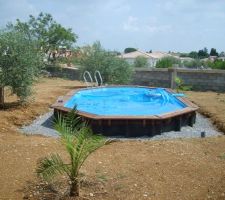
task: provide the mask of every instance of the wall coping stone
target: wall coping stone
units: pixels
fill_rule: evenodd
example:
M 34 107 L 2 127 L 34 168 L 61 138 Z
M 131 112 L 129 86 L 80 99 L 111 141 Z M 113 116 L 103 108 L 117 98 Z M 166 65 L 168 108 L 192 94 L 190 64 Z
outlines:
M 184 69 L 178 68 L 175 70 L 179 73 L 180 72 L 195 73 L 211 73 L 209 74 L 216 73 L 220 73 L 225 74 L 225 70 L 221 70 L 217 69 L 214 70 L 210 69 Z M 137 68 L 133 71 L 143 71 L 148 72 L 149 70 L 149 72 L 154 71 L 163 72 L 161 71 L 166 72 L 170 71 L 175 68 Z

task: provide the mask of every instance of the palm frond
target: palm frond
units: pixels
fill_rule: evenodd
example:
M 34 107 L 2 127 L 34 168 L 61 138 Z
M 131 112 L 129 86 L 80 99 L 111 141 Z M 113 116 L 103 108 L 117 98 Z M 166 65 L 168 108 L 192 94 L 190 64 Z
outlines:
M 78 130 L 87 124 L 86 123 L 82 121 L 82 119 L 78 114 L 77 106 L 75 105 L 73 109 L 66 115 L 65 120 L 65 121 L 67 125 L 68 126 L 75 130 Z
M 54 129 L 58 131 L 59 135 L 62 136 L 66 134 L 68 134 L 72 135 L 74 131 L 71 127 L 71 126 L 68 125 L 66 118 L 66 116 L 61 115 L 63 114 L 57 113 L 57 116 L 54 121 Z
M 65 146 L 67 151 L 70 155 L 71 159 L 73 158 L 74 150 L 74 146 L 76 142 L 75 139 L 74 135 L 76 134 L 76 130 L 75 130 L 70 126 L 67 125 L 66 120 L 62 115 L 58 115 L 58 117 L 54 124 L 55 130 L 57 130 L 60 136 L 61 136 L 61 140 L 64 145 Z
M 76 168 L 77 172 L 81 166 L 88 156 L 97 149 L 104 145 L 106 140 L 105 140 L 103 136 L 98 135 L 94 135 L 89 127 L 85 127 L 81 129 L 80 130 L 76 135 L 76 143 L 77 141 L 75 148 L 73 161 L 72 166 Z
M 86 123 L 82 121 L 81 117 L 77 114 L 78 112 L 75 106 L 71 111 L 63 116 L 59 112 L 55 120 L 54 127 L 60 134 L 60 135 L 67 134 L 72 134 L 70 135 L 76 134 L 76 131 L 80 129 L 85 126 L 86 126 Z
M 46 180 L 50 180 L 56 176 L 57 175 L 61 174 L 65 174 L 70 175 L 70 166 L 69 164 L 65 164 L 61 158 L 58 154 L 52 154 L 49 158 L 45 158 L 43 159 L 39 162 L 38 167 L 36 171 L 39 176 Z

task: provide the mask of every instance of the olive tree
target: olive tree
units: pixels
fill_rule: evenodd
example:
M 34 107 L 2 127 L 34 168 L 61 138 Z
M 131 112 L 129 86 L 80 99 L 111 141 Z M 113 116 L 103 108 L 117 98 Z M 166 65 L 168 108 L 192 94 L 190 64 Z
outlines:
M 68 48 L 70 48 L 76 41 L 78 37 L 77 36 L 72 30 L 71 28 L 66 28 L 64 27 L 60 24 L 56 22 L 50 14 L 41 12 L 37 17 L 36 17 L 32 15 L 29 16 L 29 20 L 27 22 L 23 22 L 18 19 L 17 20 L 15 24 L 9 24 L 8 27 L 17 30 L 26 34 L 30 39 L 34 39 L 37 40 L 39 47 L 44 53 L 48 54 L 48 59 L 50 59 L 50 56 L 53 51 L 57 50 L 61 46 Z M 53 55 L 53 59 L 55 59 L 54 54 Z
M 1 87 L 0 94 L 1 104 L 5 103 L 4 102 L 4 98 L 3 89 L 6 85 L 11 89 L 12 93 L 18 96 L 23 103 L 31 93 L 31 87 L 34 81 L 38 75 L 42 66 L 43 57 L 41 53 L 37 47 L 35 42 L 28 39 L 26 35 L 22 33 L 15 31 L 10 30 L 10 31 L 5 30 L 0 32 L 0 89 Z
M 147 58 L 142 56 L 138 56 L 137 58 L 136 56 L 134 63 L 134 67 L 139 68 L 143 68 L 148 66 L 148 59 Z
M 80 58 L 78 62 L 82 66 L 81 68 L 81 72 L 83 72 L 86 70 L 91 72 L 92 74 L 96 70 L 100 71 L 104 80 L 103 81 L 110 84 L 128 84 L 131 79 L 131 78 L 133 71 L 132 66 L 128 64 L 125 60 L 116 56 L 109 51 L 107 51 L 101 47 L 101 46 L 100 42 L 95 42 L 92 46 L 88 46 L 82 49 Z
M 159 68 L 169 68 L 173 66 L 173 64 L 176 64 L 180 66 L 181 65 L 181 61 L 179 59 L 172 57 L 165 57 L 161 59 L 156 63 L 156 67 Z

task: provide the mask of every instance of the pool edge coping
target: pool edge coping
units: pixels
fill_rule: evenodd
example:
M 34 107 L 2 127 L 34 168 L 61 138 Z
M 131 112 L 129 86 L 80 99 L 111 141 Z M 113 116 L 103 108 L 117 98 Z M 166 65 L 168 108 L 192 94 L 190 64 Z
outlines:
M 99 115 L 91 113 L 80 111 L 78 111 L 78 115 L 79 115 L 86 118 L 97 120 L 155 120 L 159 119 L 160 120 L 178 116 L 184 114 L 188 114 L 188 113 L 197 111 L 200 108 L 185 97 L 174 97 L 176 98 L 188 107 L 175 111 L 166 113 L 159 115 L 149 115 L 135 116 L 123 115 L 125 116 L 117 115 L 113 116 Z M 66 112 L 70 112 L 72 109 L 64 107 L 64 104 L 74 95 L 78 92 L 83 90 L 94 89 L 112 87 L 127 87 L 148 88 L 156 88 L 158 87 L 153 87 L 134 85 L 109 85 L 107 86 L 91 87 L 75 89 L 70 91 L 65 95 L 64 96 L 60 96 L 60 101 L 59 99 L 53 104 L 50 107 L 59 111 Z M 168 92 L 173 94 L 177 92 L 169 88 L 161 88 L 164 89 Z

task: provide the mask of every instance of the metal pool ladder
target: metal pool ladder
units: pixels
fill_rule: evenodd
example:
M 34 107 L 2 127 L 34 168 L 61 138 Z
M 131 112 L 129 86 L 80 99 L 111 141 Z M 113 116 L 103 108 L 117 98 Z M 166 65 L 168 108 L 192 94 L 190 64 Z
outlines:
M 90 72 L 89 71 L 85 71 L 83 74 L 83 78 L 85 83 L 87 87 L 91 87 L 95 85 L 93 84 L 94 82 Z M 94 77 L 96 85 L 99 86 L 103 85 L 103 81 L 100 71 L 96 70 L 94 73 Z M 89 83 L 88 81 L 89 78 Z
M 89 71 L 85 71 L 83 74 L 83 78 L 85 83 L 87 87 L 91 87 L 93 85 L 90 85 L 94 82 L 93 81 L 92 77 Z M 88 78 L 90 81 L 91 82 L 88 82 Z
M 96 70 L 94 74 L 95 81 L 97 85 L 98 86 L 102 86 L 103 85 L 103 81 L 100 71 Z M 101 82 L 98 82 L 98 78 L 99 80 Z

